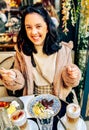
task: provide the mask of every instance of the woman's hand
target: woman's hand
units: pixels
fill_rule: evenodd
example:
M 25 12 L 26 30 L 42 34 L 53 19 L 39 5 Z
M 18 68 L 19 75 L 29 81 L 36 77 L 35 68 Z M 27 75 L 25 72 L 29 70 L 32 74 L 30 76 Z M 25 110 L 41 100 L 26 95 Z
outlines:
M 68 75 L 68 77 L 71 77 L 69 78 L 74 79 L 78 77 L 79 75 L 79 69 L 76 65 L 72 64 L 73 65 L 70 65 L 66 67 L 66 71 Z
M 16 73 L 15 72 L 11 70 L 6 70 L 5 68 L 1 68 L 3 69 L 0 69 L 0 77 L 2 80 L 6 80 L 11 81 L 15 79 L 16 77 Z
M 25 81 L 23 76 L 18 70 L 12 69 L 7 70 L 3 68 L 1 69 L 0 70 L 0 78 L 2 81 L 5 87 L 10 90 L 14 91 L 22 89 L 24 87 Z M 18 73 L 18 74 L 17 75 L 17 73 Z
M 64 83 L 65 87 L 75 87 L 79 84 L 81 77 L 81 72 L 79 68 L 76 66 L 78 65 L 72 64 L 69 65 L 64 67 L 63 71 L 62 72 L 62 76 Z

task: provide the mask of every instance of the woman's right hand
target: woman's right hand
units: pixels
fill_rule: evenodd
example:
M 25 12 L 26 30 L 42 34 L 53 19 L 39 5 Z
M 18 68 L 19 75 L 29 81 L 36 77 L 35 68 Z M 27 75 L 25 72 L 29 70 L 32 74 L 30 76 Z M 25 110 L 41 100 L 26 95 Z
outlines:
M 16 77 L 16 73 L 14 71 L 10 70 L 6 70 L 5 68 L 1 68 L 0 71 L 0 79 L 5 80 L 11 81 L 15 79 Z
M 12 69 L 6 70 L 8 69 L 2 68 L 0 70 L 0 78 L 2 81 L 5 87 L 10 90 L 14 91 L 22 89 L 24 86 L 25 81 L 24 78 L 20 72 L 16 70 Z M 19 76 L 16 75 L 18 74 L 15 72 L 19 72 L 18 73 Z M 18 79 L 17 77 L 18 77 L 20 78 Z

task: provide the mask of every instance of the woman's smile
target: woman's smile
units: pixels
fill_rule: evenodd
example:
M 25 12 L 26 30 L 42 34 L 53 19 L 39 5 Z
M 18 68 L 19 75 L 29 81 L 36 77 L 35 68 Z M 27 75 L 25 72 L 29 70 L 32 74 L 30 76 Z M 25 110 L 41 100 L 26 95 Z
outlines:
M 32 39 L 35 41 L 39 41 L 41 37 L 42 36 L 32 36 Z

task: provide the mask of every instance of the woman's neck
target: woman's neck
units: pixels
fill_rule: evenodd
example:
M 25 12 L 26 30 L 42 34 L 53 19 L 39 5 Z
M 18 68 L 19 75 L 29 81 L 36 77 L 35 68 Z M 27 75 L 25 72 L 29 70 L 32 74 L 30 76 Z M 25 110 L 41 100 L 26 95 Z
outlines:
M 43 53 L 43 45 L 39 45 L 35 46 L 35 47 L 37 51 L 37 54 L 40 55 L 44 54 Z

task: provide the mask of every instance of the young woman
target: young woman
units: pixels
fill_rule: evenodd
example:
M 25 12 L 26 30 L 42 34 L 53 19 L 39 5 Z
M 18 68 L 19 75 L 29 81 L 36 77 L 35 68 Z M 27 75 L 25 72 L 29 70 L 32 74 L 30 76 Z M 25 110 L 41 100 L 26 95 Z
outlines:
M 74 86 L 75 88 L 79 83 L 81 77 L 81 73 L 78 67 L 72 63 L 71 52 L 71 42 L 69 43 L 65 43 L 63 42 L 59 43 L 59 36 L 58 36 L 56 28 L 52 20 L 47 12 L 42 6 L 42 5 L 37 3 L 37 4 L 27 7 L 23 12 L 21 24 L 21 29 L 18 36 L 18 42 L 16 47 L 16 51 L 14 69 L 8 70 L 2 68 L 0 71 L 1 76 L 0 77 L 2 81 L 6 87 L 9 95 L 13 95 L 17 96 L 26 95 L 37 94 L 50 93 L 55 95 L 61 98 L 62 99 L 66 100 L 66 99 Z

